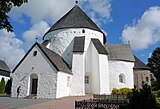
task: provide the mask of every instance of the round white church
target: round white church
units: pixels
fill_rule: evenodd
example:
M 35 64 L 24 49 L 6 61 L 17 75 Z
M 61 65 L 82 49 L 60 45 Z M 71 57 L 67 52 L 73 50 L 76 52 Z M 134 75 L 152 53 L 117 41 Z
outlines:
M 146 65 L 139 60 L 138 61 L 137 65 L 135 65 L 136 59 L 132 52 L 129 44 L 106 44 L 106 39 L 105 35 L 101 30 L 81 9 L 77 4 L 72 9 L 53 25 L 43 37 L 44 41 L 43 44 L 35 43 L 26 54 L 14 69 L 12 72 L 13 77 L 12 92 L 12 97 L 17 97 L 17 87 L 21 85 L 20 97 L 26 97 L 31 95 L 35 95 L 39 98 L 58 98 L 66 96 L 79 96 L 87 94 L 111 94 L 112 88 L 132 88 L 137 85 L 143 81 L 150 83 L 150 79 L 146 80 L 147 77 L 150 78 L 149 69 Z M 135 82 L 134 71 L 138 71 L 143 72 L 141 80 Z

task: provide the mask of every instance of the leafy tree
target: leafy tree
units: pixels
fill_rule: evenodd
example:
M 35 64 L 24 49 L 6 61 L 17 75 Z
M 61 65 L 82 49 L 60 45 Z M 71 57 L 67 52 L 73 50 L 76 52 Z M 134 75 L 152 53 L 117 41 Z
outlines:
M 12 83 L 12 79 L 9 79 L 6 84 L 5 90 L 6 94 L 11 94 L 11 89 Z
M 12 32 L 13 32 L 13 28 L 9 21 L 8 20 L 9 17 L 8 17 L 7 13 L 10 12 L 12 7 L 14 6 L 18 6 L 18 7 L 22 5 L 22 4 L 27 2 L 27 0 L 0 0 L 0 29 L 7 29 L 8 33 L 9 31 Z
M 131 96 L 129 100 L 130 101 L 129 104 L 129 109 L 157 109 L 156 100 L 155 96 L 153 95 L 151 91 L 151 87 L 149 85 L 145 84 L 143 84 L 142 87 L 143 88 L 139 90 L 135 89 L 133 90 L 133 94 Z
M 158 47 L 153 51 L 152 55 L 148 60 L 148 64 L 147 64 L 151 69 L 151 71 L 154 75 L 157 81 L 157 85 L 160 90 L 160 47 Z
M 5 82 L 4 78 L 2 78 L 0 84 L 0 93 L 4 93 L 5 89 Z

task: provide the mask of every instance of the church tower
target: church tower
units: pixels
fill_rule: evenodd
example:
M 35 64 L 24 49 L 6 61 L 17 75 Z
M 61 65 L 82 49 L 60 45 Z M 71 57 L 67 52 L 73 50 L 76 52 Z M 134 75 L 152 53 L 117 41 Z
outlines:
M 82 11 L 80 7 L 76 4 L 72 9 L 53 25 L 46 33 L 43 38 L 44 39 L 46 43 L 46 47 L 55 52 L 59 54 L 65 61 L 67 63 L 73 74 L 72 78 L 71 91 L 70 95 L 83 95 L 86 93 L 92 93 L 101 94 L 110 93 L 109 90 L 109 81 L 108 60 L 108 53 L 104 47 L 104 45 L 106 42 L 106 38 L 104 34 L 98 26 Z

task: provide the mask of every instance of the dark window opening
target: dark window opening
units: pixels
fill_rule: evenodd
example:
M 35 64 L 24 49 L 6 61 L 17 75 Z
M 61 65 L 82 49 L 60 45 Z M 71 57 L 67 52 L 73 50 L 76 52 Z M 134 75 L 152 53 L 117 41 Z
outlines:
M 146 82 L 149 82 L 149 78 L 147 76 L 146 78 Z
M 34 51 L 33 54 L 33 56 L 36 56 L 37 55 L 37 51 Z
M 85 30 L 83 28 L 82 33 L 85 33 Z

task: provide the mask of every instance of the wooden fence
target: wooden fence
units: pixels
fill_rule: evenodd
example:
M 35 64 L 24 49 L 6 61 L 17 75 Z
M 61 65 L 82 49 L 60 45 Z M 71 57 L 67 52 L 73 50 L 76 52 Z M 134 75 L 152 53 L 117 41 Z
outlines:
M 128 96 L 126 95 L 102 95 L 94 94 L 93 97 L 93 99 L 79 101 L 75 101 L 75 109 L 119 109 L 120 106 L 127 105 L 129 102 Z
M 119 105 L 115 103 L 103 103 L 102 101 L 98 100 L 91 99 L 89 100 L 75 101 L 75 109 L 119 109 Z
M 128 95 L 114 95 L 116 94 L 108 95 L 104 95 L 94 94 L 93 97 L 94 99 L 98 99 L 102 100 L 105 99 L 128 99 Z

